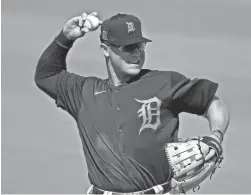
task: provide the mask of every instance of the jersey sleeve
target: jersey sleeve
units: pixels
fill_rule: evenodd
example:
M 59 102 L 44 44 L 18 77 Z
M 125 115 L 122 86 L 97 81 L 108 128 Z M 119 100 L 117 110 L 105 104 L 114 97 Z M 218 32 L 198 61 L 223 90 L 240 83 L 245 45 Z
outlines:
M 178 114 L 182 112 L 185 112 L 199 115 L 203 115 L 206 111 L 211 103 L 217 90 L 218 86 L 218 84 L 207 79 L 201 79 L 197 78 L 192 80 L 179 73 L 175 72 L 174 71 L 171 75 L 171 97 L 172 105 L 171 107 L 174 112 Z
M 56 105 L 66 111 L 76 119 L 79 110 L 81 105 L 82 95 L 82 90 L 84 86 L 85 82 L 88 78 L 89 77 L 85 77 L 68 72 L 64 70 L 58 75 L 57 85 L 56 86 L 57 90 L 56 97 Z

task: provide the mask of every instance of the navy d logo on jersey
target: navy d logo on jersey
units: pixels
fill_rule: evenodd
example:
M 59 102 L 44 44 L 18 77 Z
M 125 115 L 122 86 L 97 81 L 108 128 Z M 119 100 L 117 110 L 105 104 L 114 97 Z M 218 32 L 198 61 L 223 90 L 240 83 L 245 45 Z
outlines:
M 143 130 L 149 128 L 155 131 L 156 131 L 159 125 L 161 124 L 160 119 L 160 111 L 161 101 L 156 97 L 146 100 L 142 100 L 134 99 L 138 102 L 142 104 L 141 108 L 138 111 L 138 117 L 142 117 L 143 121 L 143 122 L 139 131 L 139 136 Z

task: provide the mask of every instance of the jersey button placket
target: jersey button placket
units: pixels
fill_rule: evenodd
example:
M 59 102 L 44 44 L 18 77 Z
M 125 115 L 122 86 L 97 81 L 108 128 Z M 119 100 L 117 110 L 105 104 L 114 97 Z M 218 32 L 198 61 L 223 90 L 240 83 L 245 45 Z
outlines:
M 135 173 L 133 172 L 130 173 L 131 177 L 135 179 L 136 177 Z
M 117 129 L 118 143 L 118 147 L 121 154 L 123 154 L 123 144 L 124 146 L 123 141 L 123 131 L 122 127 L 120 127 Z

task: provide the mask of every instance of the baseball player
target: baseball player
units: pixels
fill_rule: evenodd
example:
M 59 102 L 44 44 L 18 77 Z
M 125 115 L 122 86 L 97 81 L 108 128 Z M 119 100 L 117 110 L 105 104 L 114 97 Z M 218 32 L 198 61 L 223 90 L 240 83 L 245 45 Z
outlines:
M 218 84 L 206 79 L 190 79 L 178 72 L 143 69 L 145 58 L 145 47 L 152 41 L 142 36 L 141 22 L 136 16 L 125 14 L 117 14 L 101 23 L 98 14 L 94 12 L 88 15 L 84 13 L 69 20 L 60 32 L 42 54 L 38 62 L 35 75 L 35 82 L 38 88 L 55 100 L 56 106 L 61 108 L 70 114 L 76 121 L 82 143 L 88 170 L 88 174 L 91 186 L 87 193 L 95 194 L 138 193 L 144 194 L 167 193 L 171 191 L 170 181 L 172 177 L 172 172 L 167 160 L 163 147 L 167 143 L 178 141 L 179 119 L 179 114 L 185 112 L 204 117 L 208 120 L 210 131 L 207 135 L 221 144 L 229 123 L 229 112 L 225 103 L 215 95 Z M 84 36 L 88 37 L 88 33 L 101 27 L 100 40 L 100 52 L 104 55 L 108 76 L 107 80 L 87 75 L 78 75 L 67 71 L 66 61 L 67 55 L 76 40 Z M 205 160 L 212 158 L 215 154 L 215 150 L 211 149 L 207 153 Z M 88 21 L 90 25 L 85 25 Z

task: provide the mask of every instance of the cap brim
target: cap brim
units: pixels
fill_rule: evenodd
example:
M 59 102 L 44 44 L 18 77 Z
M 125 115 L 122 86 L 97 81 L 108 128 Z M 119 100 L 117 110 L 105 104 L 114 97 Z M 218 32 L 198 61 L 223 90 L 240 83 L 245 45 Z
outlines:
M 152 42 L 152 40 L 145 38 L 141 36 L 139 37 L 130 37 L 114 41 L 108 41 L 111 43 L 117 46 L 131 45 L 132 44 L 146 42 Z

